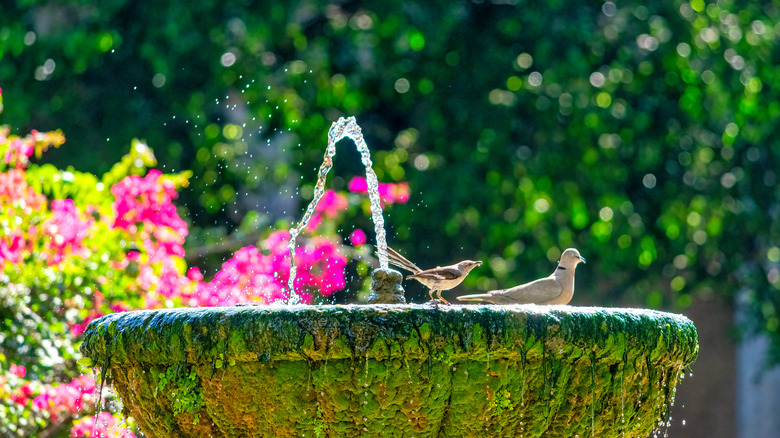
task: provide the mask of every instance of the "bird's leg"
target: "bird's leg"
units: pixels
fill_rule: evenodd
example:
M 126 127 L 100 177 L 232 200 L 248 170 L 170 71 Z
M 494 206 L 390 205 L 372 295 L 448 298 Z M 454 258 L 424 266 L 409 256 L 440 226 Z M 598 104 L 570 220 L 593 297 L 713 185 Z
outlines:
M 438 292 L 438 296 L 440 300 L 444 302 L 446 305 L 451 306 L 451 303 L 444 299 L 442 295 L 442 291 L 440 290 L 436 292 Z
M 435 308 L 438 309 L 438 302 L 436 298 L 436 290 L 432 289 L 429 289 L 429 296 L 434 305 Z

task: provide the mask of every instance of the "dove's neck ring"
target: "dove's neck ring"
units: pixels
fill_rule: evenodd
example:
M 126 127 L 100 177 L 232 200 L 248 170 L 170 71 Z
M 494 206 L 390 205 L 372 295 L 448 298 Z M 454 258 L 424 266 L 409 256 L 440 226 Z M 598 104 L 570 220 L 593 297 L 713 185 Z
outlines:
M 566 268 L 564 267 L 559 264 L 558 263 L 557 269 L 564 270 L 566 270 Z

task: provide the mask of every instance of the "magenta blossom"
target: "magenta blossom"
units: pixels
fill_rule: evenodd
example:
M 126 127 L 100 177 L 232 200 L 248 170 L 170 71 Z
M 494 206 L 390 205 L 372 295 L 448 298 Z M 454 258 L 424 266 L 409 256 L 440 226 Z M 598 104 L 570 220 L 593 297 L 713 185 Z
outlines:
M 311 287 L 318 289 L 321 295 L 326 296 L 336 291 L 344 288 L 346 284 L 344 270 L 347 263 L 346 257 L 338 252 L 337 246 L 325 238 L 313 238 L 306 247 L 296 249 L 296 262 L 299 268 L 295 283 L 296 291 L 307 289 Z
M 197 284 L 193 300 L 196 305 L 207 306 L 218 306 L 231 305 L 243 302 L 255 302 L 266 304 L 285 297 L 282 285 L 275 281 L 272 265 L 272 258 L 263 254 L 254 246 L 239 249 L 233 257 L 224 263 L 211 282 Z
M 52 200 L 52 216 L 44 223 L 43 228 L 44 233 L 49 239 L 48 246 L 50 251 L 49 264 L 57 264 L 61 262 L 65 256 L 71 253 L 78 253 L 83 252 L 82 241 L 89 233 L 90 228 L 92 224 L 92 220 L 86 219 L 82 219 L 79 211 L 71 199 Z
M 346 196 L 329 189 L 323 195 L 316 207 L 315 211 L 323 213 L 327 218 L 336 218 L 341 212 L 346 210 L 348 206 L 348 201 Z
M 84 408 L 86 403 L 94 403 L 95 381 L 91 375 L 83 375 L 73 379 L 70 383 L 57 385 L 48 387 L 39 395 L 33 401 L 33 405 L 36 409 L 48 411 L 51 419 L 55 421 L 61 418 L 76 414 Z
M 70 438 L 135 438 L 134 434 L 121 425 L 118 419 L 108 412 L 102 412 L 96 416 L 87 417 L 76 422 L 71 430 Z
M 353 246 L 358 247 L 364 245 L 367 241 L 367 237 L 365 233 L 362 229 L 356 229 L 351 233 L 349 237 L 350 241 Z
M 408 183 L 403 182 L 401 183 L 379 183 L 378 188 L 379 195 L 382 203 L 388 205 L 395 203 L 406 203 L 409 198 L 409 188 Z M 362 177 L 355 177 L 349 182 L 348 187 L 349 191 L 360 194 L 367 193 L 368 189 L 367 180 Z
M 135 175 L 126 177 L 118 183 L 111 187 L 111 191 L 115 198 L 114 207 L 116 215 L 114 226 L 120 228 L 130 229 L 132 225 L 139 223 L 149 223 L 154 226 L 169 227 L 181 237 L 187 236 L 187 225 L 179 216 L 172 202 L 178 195 L 172 182 L 160 178 L 161 172 L 157 170 L 150 170 L 144 178 Z

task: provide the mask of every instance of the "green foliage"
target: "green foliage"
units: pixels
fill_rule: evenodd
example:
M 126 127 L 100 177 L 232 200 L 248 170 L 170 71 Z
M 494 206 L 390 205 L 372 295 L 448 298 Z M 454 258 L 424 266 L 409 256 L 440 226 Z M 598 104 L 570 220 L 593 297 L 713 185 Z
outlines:
M 53 162 L 99 174 L 120 157 L 120 145 L 143 133 L 165 168 L 194 170 L 190 186 L 183 196 L 199 247 L 234 230 L 248 211 L 257 210 L 270 222 L 295 220 L 309 196 L 329 124 L 342 115 L 356 115 L 367 136 L 378 175 L 382 181 L 410 181 L 412 202 L 387 216 L 390 240 L 420 265 L 436 266 L 464 258 L 479 258 L 487 263 L 468 277 L 464 287 L 478 290 L 509 286 L 548 274 L 562 249 L 576 245 L 590 262 L 579 274 L 574 304 L 635 304 L 680 309 L 690 304 L 696 294 L 718 293 L 730 299 L 743 290 L 755 321 L 750 328 L 767 334 L 780 346 L 779 212 L 777 118 L 780 114 L 777 26 L 780 12 L 771 1 L 744 3 L 667 0 L 620 2 L 519 2 L 515 4 L 416 2 L 366 4 L 359 2 L 332 4 L 320 0 L 243 2 L 238 0 L 70 2 L 31 0 L 9 7 L 0 18 L 0 76 L 7 120 L 17 126 L 33 123 L 61 127 L 75 144 L 91 145 L 82 151 L 54 151 Z M 337 155 L 332 188 L 342 188 L 350 175 L 359 171 L 356 154 Z M 412 297 L 424 297 L 424 290 L 413 284 L 406 286 Z M 45 26 L 48 17 L 75 17 Z M 366 227 L 362 217 L 344 225 Z M 215 254 L 206 260 L 216 265 L 223 254 Z
M 497 391 L 490 400 L 488 407 L 494 410 L 495 415 L 499 415 L 506 410 L 510 411 L 514 410 L 510 397 L 511 397 L 511 393 L 507 390 Z
M 194 416 L 193 424 L 197 424 L 200 418 L 200 411 L 205 405 L 203 398 L 202 387 L 199 379 L 194 369 L 187 371 L 186 367 L 178 366 L 170 366 L 165 371 L 158 374 L 158 384 L 154 391 L 154 396 L 157 396 L 158 390 L 162 391 L 170 401 L 172 403 L 174 416 L 185 412 Z
M 315 423 L 314 428 L 315 437 L 319 437 L 318 438 L 327 436 L 328 424 L 323 420 L 323 416 L 321 407 L 317 405 L 316 414 L 316 419 L 317 419 Z
M 55 320 L 41 316 L 33 310 L 43 307 L 35 298 L 39 297 L 27 287 L 16 284 L 0 284 L 0 335 L 3 345 L 0 349 L 0 354 L 7 363 L 25 364 L 28 370 L 28 377 L 45 379 L 46 376 L 68 374 L 72 372 L 72 361 L 81 358 L 77 350 L 78 343 L 68 335 L 69 329 L 66 318 Z
M 223 367 L 225 365 L 225 361 L 224 354 L 220 353 L 214 364 L 214 368 L 218 369 Z M 231 366 L 235 366 L 236 362 L 235 359 L 232 358 L 228 360 L 228 365 Z
M 123 178 L 129 175 L 143 175 L 147 169 L 152 168 L 157 165 L 157 161 L 152 150 L 143 142 L 137 139 L 133 139 L 131 145 L 130 151 L 111 167 L 109 171 L 105 173 L 101 179 L 103 186 L 109 187 L 118 182 Z

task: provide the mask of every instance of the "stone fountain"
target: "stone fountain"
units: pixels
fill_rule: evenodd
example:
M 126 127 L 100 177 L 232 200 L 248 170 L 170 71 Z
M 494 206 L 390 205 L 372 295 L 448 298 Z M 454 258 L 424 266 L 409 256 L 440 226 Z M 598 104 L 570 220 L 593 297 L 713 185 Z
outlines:
M 692 322 L 683 316 L 648 310 L 589 308 L 562 306 L 457 306 L 435 308 L 425 305 L 387 304 L 403 302 L 400 273 L 387 269 L 386 259 L 374 273 L 372 305 L 320 306 L 286 305 L 148 310 L 110 314 L 90 323 L 80 350 L 101 369 L 124 403 L 126 414 L 134 418 L 148 437 L 515 437 L 645 437 L 669 424 L 676 385 L 698 353 L 697 334 Z M 322 192 L 337 140 L 346 135 L 356 142 L 368 170 L 372 164 L 353 118 L 334 123 L 312 203 L 292 236 L 303 228 Z M 378 196 L 371 197 L 379 248 L 386 246 Z M 373 171 L 366 171 L 370 186 Z

